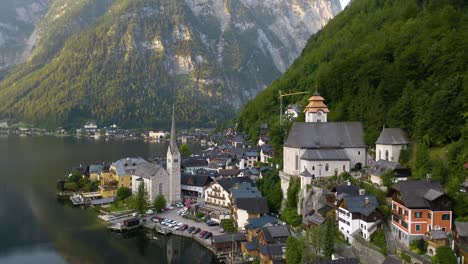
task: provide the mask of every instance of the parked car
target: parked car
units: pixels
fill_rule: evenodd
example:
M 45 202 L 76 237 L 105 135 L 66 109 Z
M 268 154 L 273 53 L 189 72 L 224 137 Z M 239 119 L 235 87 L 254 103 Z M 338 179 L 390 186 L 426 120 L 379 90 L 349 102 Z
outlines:
M 196 228 L 193 226 L 189 227 L 187 230 L 187 232 L 192 233 L 192 230 L 193 232 Z
M 206 221 L 206 224 L 209 226 L 215 226 L 219 225 L 219 223 L 213 220 L 210 220 Z
M 208 233 L 208 231 L 202 231 L 199 235 L 200 238 L 203 238 L 206 233 Z
M 146 211 L 147 216 L 148 215 L 152 215 L 154 212 L 154 211 L 150 209 Z
M 188 229 L 188 225 L 186 224 L 183 225 L 183 226 L 178 229 L 182 231 L 183 231 L 187 229 Z
M 202 230 L 200 228 L 196 228 L 193 233 L 193 234 L 197 234 Z
M 154 216 L 150 218 L 151 222 L 156 223 L 160 222 L 159 221 L 159 219 Z
M 211 237 L 212 235 L 212 233 L 211 232 L 207 232 L 203 237 L 205 239 L 207 239 Z

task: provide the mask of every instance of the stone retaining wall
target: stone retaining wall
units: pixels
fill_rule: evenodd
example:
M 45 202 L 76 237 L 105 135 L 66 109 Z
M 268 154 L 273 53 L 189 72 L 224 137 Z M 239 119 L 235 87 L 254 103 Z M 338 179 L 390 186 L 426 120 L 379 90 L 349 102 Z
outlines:
M 354 253 L 359 259 L 361 264 L 379 264 L 383 263 L 386 257 L 381 253 L 377 250 L 371 247 L 365 243 L 355 238 L 351 245 Z

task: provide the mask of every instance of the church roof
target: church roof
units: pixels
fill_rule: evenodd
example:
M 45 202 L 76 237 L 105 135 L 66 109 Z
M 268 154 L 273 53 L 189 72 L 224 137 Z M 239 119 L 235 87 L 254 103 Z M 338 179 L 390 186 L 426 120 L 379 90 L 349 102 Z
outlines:
M 300 148 L 365 148 L 366 146 L 364 139 L 364 131 L 361 122 L 320 122 L 316 123 L 310 122 L 295 122 L 293 125 L 288 135 L 288 137 L 284 145 L 285 147 Z
M 383 128 L 382 132 L 380 134 L 379 138 L 377 139 L 376 144 L 387 145 L 406 145 L 410 143 L 408 136 L 404 130 L 400 128 Z
M 329 112 L 328 106 L 324 103 L 325 99 L 321 96 L 319 94 L 316 90 L 313 95 L 313 96 L 308 99 L 309 102 L 307 106 L 305 107 L 304 112 L 317 112 L 320 110 L 327 113 Z
M 348 156 L 346 154 L 343 149 L 307 149 L 301 157 L 301 160 L 306 160 L 313 161 L 317 160 L 332 161 L 338 161 L 345 160 L 343 161 L 349 160 Z
M 160 169 L 162 169 L 162 166 L 154 163 L 142 163 L 138 165 L 137 165 L 134 173 L 133 174 L 133 175 L 138 176 L 142 178 L 150 179 L 156 176 Z
M 115 170 L 116 174 L 119 176 L 127 175 L 131 175 L 138 165 L 144 163 L 148 163 L 147 161 L 142 158 L 138 157 L 140 158 L 127 158 L 121 159 L 115 162 L 111 165 Z

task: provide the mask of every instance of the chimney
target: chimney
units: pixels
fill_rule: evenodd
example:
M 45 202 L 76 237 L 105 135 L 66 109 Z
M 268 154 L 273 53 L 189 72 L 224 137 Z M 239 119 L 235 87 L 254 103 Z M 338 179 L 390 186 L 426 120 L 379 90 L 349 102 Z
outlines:
M 367 207 L 370 203 L 370 201 L 368 197 L 365 197 L 365 204 Z
M 365 195 L 365 189 L 359 189 L 359 195 L 362 195 L 360 196 Z M 367 197 L 366 196 L 366 198 L 367 198 Z

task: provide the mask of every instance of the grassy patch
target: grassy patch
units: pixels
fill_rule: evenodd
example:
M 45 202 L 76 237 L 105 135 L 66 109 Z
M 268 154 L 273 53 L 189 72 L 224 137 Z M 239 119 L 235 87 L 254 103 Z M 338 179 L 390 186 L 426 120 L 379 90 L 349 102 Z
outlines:
M 371 239 L 371 243 L 379 248 L 381 253 L 385 255 L 387 255 L 387 246 L 384 232 L 382 229 L 378 229 L 373 235 Z

